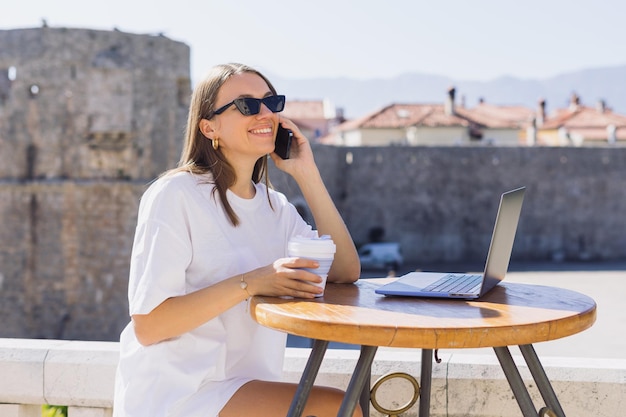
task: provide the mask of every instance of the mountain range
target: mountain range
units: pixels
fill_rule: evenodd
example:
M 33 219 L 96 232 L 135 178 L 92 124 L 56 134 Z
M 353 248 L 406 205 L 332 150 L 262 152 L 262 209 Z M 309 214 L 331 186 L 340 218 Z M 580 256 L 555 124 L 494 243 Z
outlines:
M 331 78 L 292 79 L 271 75 L 272 82 L 278 90 L 292 100 L 315 100 L 328 99 L 338 108 L 343 109 L 345 118 L 358 118 L 392 103 L 444 103 L 449 87 L 455 87 L 457 105 L 463 103 L 467 107 L 474 107 L 481 99 L 488 103 L 499 105 L 522 105 L 536 109 L 540 99 L 545 99 L 547 114 L 556 109 L 567 107 L 574 92 L 579 96 L 581 104 L 585 106 L 594 106 L 602 99 L 607 107 L 619 114 L 626 115 L 626 65 L 614 67 L 593 68 L 566 73 L 543 79 L 524 79 L 506 76 L 487 81 L 456 80 L 448 77 L 421 73 L 409 73 L 390 78 L 369 79 Z

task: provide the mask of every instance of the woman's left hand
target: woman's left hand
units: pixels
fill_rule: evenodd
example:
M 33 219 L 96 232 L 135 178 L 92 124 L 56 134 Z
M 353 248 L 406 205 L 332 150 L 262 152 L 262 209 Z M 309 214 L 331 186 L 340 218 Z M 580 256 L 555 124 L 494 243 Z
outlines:
M 285 161 L 275 153 L 270 154 L 272 159 L 277 167 L 293 177 L 301 191 L 313 216 L 319 235 L 330 235 L 337 248 L 334 260 L 328 275 L 328 282 L 354 282 L 360 277 L 360 261 L 353 241 L 345 224 L 324 184 L 321 174 L 315 162 L 310 143 L 294 123 L 288 119 L 280 118 L 283 127 L 292 130 L 294 134 L 290 158 Z

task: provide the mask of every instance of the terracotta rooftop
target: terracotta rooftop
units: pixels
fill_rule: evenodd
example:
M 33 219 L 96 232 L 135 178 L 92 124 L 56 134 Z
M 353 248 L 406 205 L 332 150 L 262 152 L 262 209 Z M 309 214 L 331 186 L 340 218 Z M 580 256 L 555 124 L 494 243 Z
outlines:
M 347 121 L 334 128 L 334 132 L 349 131 L 363 128 L 382 129 L 406 128 L 412 126 L 443 127 L 460 127 L 523 130 L 536 116 L 536 110 L 524 106 L 498 105 L 482 102 L 473 108 L 456 105 L 452 114 L 446 111 L 446 104 L 427 104 L 393 103 L 360 118 Z M 614 126 L 616 140 L 626 140 L 626 116 L 615 114 L 601 102 L 596 108 L 581 106 L 579 97 L 574 94 L 569 108 L 556 111 L 553 115 L 545 116 L 543 124 L 538 126 L 539 130 L 544 130 L 565 128 L 571 135 L 578 135 L 591 140 L 607 140 L 607 126 Z M 333 141 L 332 134 L 323 140 Z M 453 93 L 450 98 L 455 99 Z
M 321 100 L 312 100 L 308 101 L 292 100 L 287 99 L 285 105 L 285 109 L 280 113 L 289 119 L 297 119 L 301 120 L 310 119 L 326 119 L 324 109 L 324 102 Z
M 360 118 L 344 122 L 337 129 L 342 131 L 363 128 L 397 128 L 406 127 L 414 125 L 440 126 L 450 126 L 467 125 L 467 121 L 459 117 L 446 115 L 442 105 L 430 104 L 391 104 L 379 110 Z
M 567 109 L 559 109 L 549 116 L 539 128 L 539 130 L 550 130 L 565 129 L 570 135 L 583 137 L 587 141 L 606 141 L 609 134 L 609 125 L 615 128 L 615 140 L 622 141 L 626 141 L 626 116 L 620 115 L 613 112 L 602 103 L 596 107 L 582 106 L 576 95 Z
M 596 108 L 581 106 L 577 106 L 576 108 L 560 109 L 555 112 L 554 115 L 549 116 L 541 127 L 543 129 L 556 129 L 564 127 L 568 129 L 581 128 L 602 128 L 606 129 L 607 126 L 612 125 L 616 127 L 626 128 L 626 117 L 615 113 L 609 110 L 600 111 Z
M 470 109 L 461 108 L 457 108 L 457 112 L 467 118 L 472 120 L 477 123 L 492 128 L 503 128 L 518 129 L 526 127 L 535 115 L 535 110 L 522 106 L 504 106 L 489 104 L 483 102 Z
M 402 104 L 394 103 L 364 117 L 345 122 L 339 126 L 338 130 L 346 131 L 361 128 L 399 128 L 413 126 L 444 127 L 477 125 L 492 128 L 504 128 L 519 129 L 530 121 L 534 113 L 532 109 L 519 106 L 497 106 L 482 103 L 474 108 L 468 109 L 456 106 L 454 115 L 447 114 L 443 104 Z

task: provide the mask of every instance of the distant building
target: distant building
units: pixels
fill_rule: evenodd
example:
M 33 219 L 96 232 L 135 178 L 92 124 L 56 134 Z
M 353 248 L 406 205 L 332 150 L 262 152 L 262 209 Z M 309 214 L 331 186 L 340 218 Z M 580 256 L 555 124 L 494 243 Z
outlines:
M 329 132 L 331 128 L 340 124 L 345 121 L 342 109 L 336 109 L 334 105 L 327 99 L 321 100 L 291 100 L 287 99 L 285 107 L 281 115 L 293 121 L 303 133 L 308 138 L 313 142 L 318 142 L 320 138 L 326 136 Z
M 575 92 L 571 98 L 569 107 L 557 110 L 549 116 L 546 115 L 545 106 L 545 101 L 540 101 L 535 123 L 529 127 L 526 133 L 526 143 L 530 145 L 561 146 L 587 146 L 626 145 L 626 116 L 616 114 L 609 109 L 604 101 L 600 100 L 594 108 L 581 105 L 580 98 Z
M 501 105 L 488 104 L 482 98 L 478 105 L 470 109 L 466 109 L 462 108 L 458 110 L 460 114 L 473 121 L 475 125 L 479 126 L 479 130 L 473 134 L 480 137 L 482 143 L 500 145 L 508 145 L 517 146 L 523 143 L 523 137 L 522 133 L 533 119 L 535 112 L 530 108 L 523 106 Z
M 471 109 L 455 105 L 455 88 L 449 88 L 445 102 L 441 104 L 402 104 L 394 103 L 361 118 L 345 122 L 333 129 L 329 135 L 321 140 L 325 143 L 346 146 L 420 145 L 445 146 L 483 144 L 494 144 L 504 146 L 518 146 L 521 140 L 520 133 L 534 116 L 534 110 L 521 106 L 499 106 L 487 104 L 482 100 L 477 106 Z

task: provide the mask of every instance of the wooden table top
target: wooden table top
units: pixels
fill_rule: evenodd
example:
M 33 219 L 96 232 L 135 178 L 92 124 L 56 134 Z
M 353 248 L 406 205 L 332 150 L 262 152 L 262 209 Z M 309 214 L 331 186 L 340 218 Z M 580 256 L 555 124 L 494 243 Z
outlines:
M 386 297 L 375 293 L 374 289 L 385 281 L 361 280 L 355 284 L 327 284 L 324 297 L 313 300 L 293 299 L 259 296 L 253 297 L 250 306 L 251 315 L 259 323 L 265 326 L 299 336 L 344 343 L 363 345 L 430 349 L 447 348 L 471 348 L 522 345 L 557 339 L 578 333 L 592 326 L 596 318 L 596 303 L 589 297 L 570 290 L 552 287 L 513 283 L 501 283 L 479 300 L 470 301 L 460 300 L 427 299 L 407 297 Z

